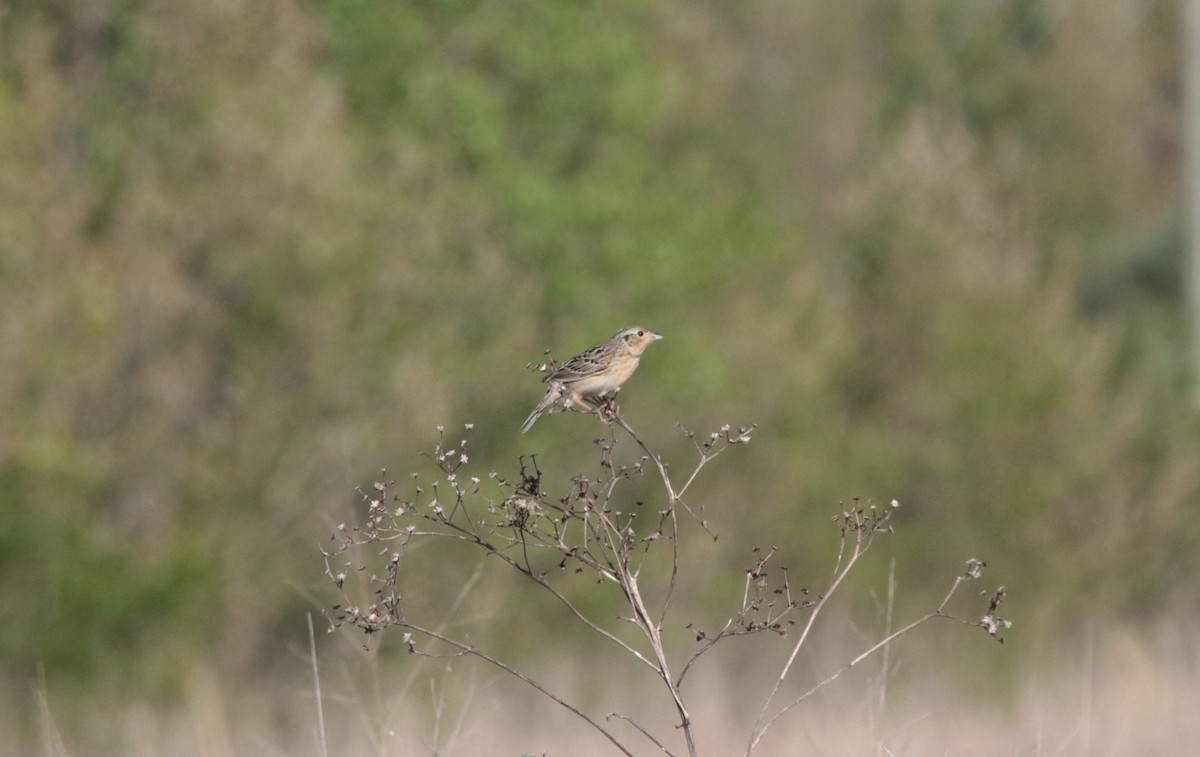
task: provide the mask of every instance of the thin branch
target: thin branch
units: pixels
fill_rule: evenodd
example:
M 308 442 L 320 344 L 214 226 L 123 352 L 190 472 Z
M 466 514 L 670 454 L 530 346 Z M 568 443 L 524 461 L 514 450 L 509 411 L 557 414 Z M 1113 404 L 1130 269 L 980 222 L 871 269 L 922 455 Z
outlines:
M 405 621 L 401 626 L 444 643 L 459 650 L 463 654 L 473 656 L 488 662 L 521 680 L 586 722 L 607 739 L 624 754 L 633 757 L 633 752 L 629 751 L 613 734 L 586 714 L 563 699 L 527 675 L 494 657 L 470 645 L 450 638 L 431 630 L 425 629 Z
M 651 450 L 619 413 L 614 412 L 612 416 L 615 422 L 622 427 L 646 454 L 658 470 L 668 496 L 668 510 L 672 528 L 672 569 L 661 607 L 658 619 L 653 622 L 648 617 L 646 621 L 661 625 L 665 617 L 678 580 L 679 564 L 678 518 L 675 507 L 677 503 L 682 504 L 674 490 L 665 466 L 660 457 Z
M 544 578 L 531 570 L 527 570 L 518 562 L 477 535 L 466 532 L 456 524 L 446 523 L 446 525 L 459 531 L 461 535 L 447 534 L 440 532 L 428 532 L 427 535 L 458 539 L 474 543 L 482 547 L 490 554 L 494 554 L 511 567 L 546 590 L 574 615 L 579 620 L 595 632 L 620 646 L 632 655 L 653 669 L 658 670 L 654 663 L 626 642 L 617 637 L 586 616 L 563 594 L 556 589 Z
M 613 712 L 606 716 L 606 719 L 618 718 L 626 721 L 631 725 L 649 740 L 655 744 L 664 754 L 673 757 L 673 753 L 669 750 L 656 738 L 630 717 L 622 714 Z
M 978 568 L 983 564 L 976 561 L 968 561 L 968 572 L 956 576 L 953 584 L 937 608 L 901 628 L 890 633 L 840 668 L 815 685 L 795 700 L 784 706 L 760 728 L 757 722 L 746 754 L 749 755 L 766 732 L 780 717 L 800 704 L 822 688 L 836 680 L 849 670 L 892 642 L 921 625 L 936 618 L 943 618 L 967 625 L 983 628 L 993 635 L 995 628 L 988 623 L 996 606 L 1003 597 L 1003 589 L 999 590 L 984 621 L 969 621 L 946 613 L 945 608 L 961 584 L 979 576 Z M 841 576 L 849 570 L 865 550 L 856 546 Z M 831 588 L 826 597 L 833 593 Z
M 764 704 L 755 723 L 746 752 L 747 757 L 759 742 L 767 729 L 775 722 L 775 717 L 763 724 L 771 703 L 781 687 L 814 625 L 817 618 L 830 598 L 834 594 L 853 567 L 863 552 L 863 533 L 856 530 L 854 547 L 844 565 L 841 565 L 841 550 L 839 550 L 839 560 L 840 570 L 835 576 L 830 585 L 813 606 L 806 623 L 801 633 Z
M 702 655 L 708 651 L 720 641 L 733 635 L 727 632 L 732 626 L 734 619 L 730 618 L 720 632 L 713 636 L 705 639 L 704 645 L 697 651 L 692 656 L 684 666 L 676 682 L 677 686 L 681 687 L 684 679 L 694 663 L 698 661 Z
M 640 594 L 636 579 L 626 574 L 626 588 L 640 628 L 649 636 L 655 656 L 658 661 L 658 668 L 660 676 L 670 693 L 680 718 L 680 727 L 683 731 L 689 754 L 694 757 L 697 753 L 691 726 L 691 719 L 681 694 L 672 676 L 661 638 L 661 630 L 653 621 Z
M 676 682 L 677 686 L 682 687 L 683 680 L 693 665 L 719 642 L 728 638 L 751 635 L 769 630 L 782 634 L 781 621 L 798 607 L 792 600 L 785 569 L 783 588 L 773 591 L 784 595 L 786 604 L 783 611 L 774 616 L 770 613 L 775 601 L 767 601 L 763 593 L 766 586 L 762 581 L 766 576 L 765 565 L 776 552 L 774 547 L 767 554 L 759 558 L 754 568 L 746 571 L 742 604 L 736 615 L 728 620 L 718 633 L 712 636 L 697 630 L 697 641 L 704 641 L 703 646 L 695 652 L 685 665 Z M 764 604 L 767 609 L 766 619 L 758 620 L 755 616 Z M 752 585 L 756 590 L 751 594 Z
M 669 501 L 672 505 L 679 499 L 673 487 L 665 465 L 658 455 L 654 454 L 625 420 L 619 413 L 613 412 L 610 417 L 628 433 L 631 437 L 642 449 L 654 464 L 659 473 L 667 492 Z
M 318 729 L 318 741 L 322 757 L 328 757 L 328 751 L 322 701 L 322 692 L 320 682 L 316 652 L 315 639 L 311 611 L 307 616 L 310 649 Z

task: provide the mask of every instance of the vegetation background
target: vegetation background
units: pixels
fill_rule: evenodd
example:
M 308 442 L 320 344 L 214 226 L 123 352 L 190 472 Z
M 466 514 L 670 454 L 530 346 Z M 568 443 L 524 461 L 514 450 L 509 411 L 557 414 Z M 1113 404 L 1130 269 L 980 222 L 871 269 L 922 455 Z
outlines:
M 689 577 L 679 624 L 727 614 L 754 545 L 778 546 L 795 583 L 820 583 L 837 547 L 830 519 L 842 500 L 901 501 L 897 533 L 872 552 L 812 668 L 876 635 L 893 559 L 899 621 L 929 607 L 969 556 L 986 559 L 1017 623 L 1004 647 L 956 628 L 927 630 L 897 646 L 898 669 L 862 676 L 794 722 L 791 738 L 822 753 L 1041 753 L 1181 754 L 1200 744 L 1196 581 L 1200 580 L 1200 444 L 1191 340 L 1182 289 L 1180 8 L 1174 3 L 1108 0 L 752 2 L 406 0 L 0 1 L 0 708 L 0 729 L 19 754 L 315 752 L 307 617 L 334 601 L 317 549 L 381 469 L 418 469 L 437 427 L 474 423 L 473 454 L 480 467 L 515 472 L 517 455 L 536 451 L 551 483 L 594 465 L 595 420 L 559 415 L 517 434 L 541 387 L 524 366 L 550 349 L 561 359 L 635 322 L 665 333 L 621 398 L 625 416 L 670 459 L 689 450 L 676 429 L 759 423 L 754 444 L 714 463 L 701 498 L 719 542 L 696 541 L 704 567 Z M 350 633 L 327 635 L 316 617 L 329 729 L 345 753 L 454 753 L 476 744 L 540 751 L 562 743 L 568 727 L 547 701 L 505 706 L 515 685 L 472 666 L 419 666 L 385 639 L 365 654 Z M 567 619 L 522 605 L 518 587 L 484 581 L 472 599 L 472 636 L 599 699 L 610 684 Z M 769 670 L 785 644 L 735 647 L 714 672 L 710 713 L 730 713 L 764 655 Z M 429 562 L 428 585 L 449 593 L 477 568 L 453 557 Z

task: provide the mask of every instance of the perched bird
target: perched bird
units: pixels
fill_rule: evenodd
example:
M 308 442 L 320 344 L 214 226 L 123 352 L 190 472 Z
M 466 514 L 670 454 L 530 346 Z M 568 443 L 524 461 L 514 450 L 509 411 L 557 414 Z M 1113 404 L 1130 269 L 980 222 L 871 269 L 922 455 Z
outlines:
M 545 396 L 524 422 L 521 431 L 526 433 L 544 412 L 564 397 L 590 411 L 594 411 L 600 406 L 592 401 L 617 391 L 634 372 L 638 366 L 643 352 L 649 344 L 664 337 L 660 334 L 640 326 L 634 326 L 619 331 L 609 340 L 578 354 L 543 379 L 549 386 Z

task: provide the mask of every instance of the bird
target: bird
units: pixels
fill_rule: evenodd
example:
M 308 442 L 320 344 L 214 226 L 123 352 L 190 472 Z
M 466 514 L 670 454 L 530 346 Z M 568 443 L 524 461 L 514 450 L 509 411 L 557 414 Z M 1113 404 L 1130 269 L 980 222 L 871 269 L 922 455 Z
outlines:
M 543 398 L 521 426 L 521 433 L 527 432 L 544 412 L 565 397 L 571 402 L 593 412 L 600 406 L 592 401 L 618 391 L 637 369 L 642 354 L 648 345 L 663 338 L 661 334 L 641 326 L 633 326 L 620 330 L 607 341 L 574 356 L 543 379 L 549 386 Z

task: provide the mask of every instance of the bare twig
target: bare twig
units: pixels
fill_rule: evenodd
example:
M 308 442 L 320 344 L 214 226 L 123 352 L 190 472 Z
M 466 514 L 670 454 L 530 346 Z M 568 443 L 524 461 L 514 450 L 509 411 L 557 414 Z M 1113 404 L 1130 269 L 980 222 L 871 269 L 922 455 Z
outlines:
M 849 670 L 881 649 L 886 649 L 892 642 L 923 624 L 936 618 L 942 618 L 967 625 L 981 628 L 1002 641 L 997 635 L 997 627 L 1010 627 L 1009 621 L 994 619 L 995 610 L 1004 597 L 1004 588 L 999 589 L 991 601 L 988 613 L 980 621 L 969 621 L 946 613 L 945 608 L 962 583 L 979 577 L 983 563 L 977 560 L 969 560 L 967 572 L 957 575 L 953 584 L 937 608 L 897 630 L 890 633 L 781 709 L 763 725 L 757 724 L 746 753 L 750 754 L 768 729 L 781 717 L 825 686 L 836 680 Z M 858 552 L 851 557 L 847 570 L 862 553 Z
M 320 682 L 316 652 L 315 639 L 311 613 L 307 613 L 307 617 L 313 678 L 318 730 L 318 741 L 322 757 L 327 757 L 328 753 L 322 702 L 322 692 Z
M 401 626 L 414 632 L 437 640 L 459 650 L 460 654 L 473 656 L 494 665 L 524 682 L 589 724 L 624 754 L 633 757 L 633 753 L 626 748 L 613 734 L 586 714 L 526 674 L 493 656 L 483 652 L 473 646 L 450 638 L 430 629 L 425 629 L 409 623 L 402 623 Z
M 778 716 L 767 719 L 770 704 L 779 691 L 822 610 L 861 557 L 872 543 L 874 535 L 885 528 L 891 512 L 864 511 L 860 508 L 855 508 L 841 515 L 840 524 L 843 538 L 840 546 L 836 572 L 830 584 L 813 605 L 803 629 L 763 705 L 752 731 L 746 754 L 750 754 L 761 739 L 766 730 L 774 723 Z M 843 549 L 847 542 L 847 535 L 852 535 L 850 554 L 843 561 Z
M 655 737 L 629 716 L 614 712 L 609 714 L 606 719 L 618 718 L 627 722 L 658 747 L 660 751 L 669 756 L 673 757 L 673 753 Z
M 726 639 L 769 631 L 783 635 L 787 625 L 794 622 L 786 619 L 798 606 L 792 599 L 784 570 L 783 587 L 771 590 L 768 584 L 766 565 L 776 552 L 775 547 L 759 558 L 754 567 L 746 571 L 741 607 L 714 636 L 688 625 L 689 629 L 695 632 L 697 641 L 704 643 L 691 657 L 681 671 L 677 684 L 681 686 L 684 678 L 693 665 L 718 643 Z M 781 611 L 775 612 L 776 602 L 768 597 L 767 592 L 783 596 L 785 604 Z M 765 613 L 765 617 L 760 617 L 760 613 Z

